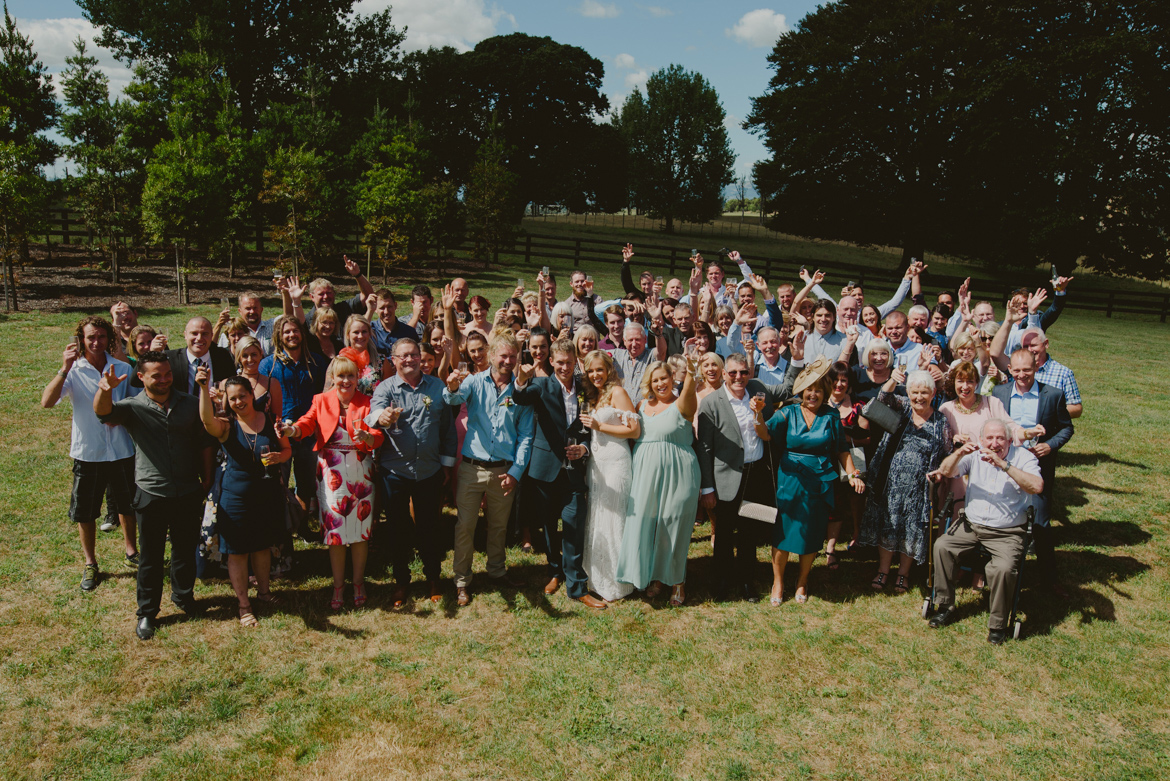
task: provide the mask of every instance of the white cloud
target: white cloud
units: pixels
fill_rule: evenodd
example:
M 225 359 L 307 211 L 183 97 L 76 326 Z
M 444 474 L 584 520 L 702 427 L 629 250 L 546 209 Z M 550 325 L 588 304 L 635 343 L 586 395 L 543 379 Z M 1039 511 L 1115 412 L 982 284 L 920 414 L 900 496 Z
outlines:
M 590 18 L 612 18 L 617 16 L 621 13 L 615 4 L 604 4 L 596 0 L 584 0 L 578 10 L 581 15 Z
M 757 9 L 744 14 L 733 28 L 726 29 L 725 34 L 753 47 L 759 47 L 772 46 L 780 36 L 789 31 L 786 21 L 785 16 L 770 9 Z
M 659 6 L 650 6 L 636 5 L 639 9 L 644 11 L 655 17 L 660 18 L 671 16 L 675 13 L 673 10 Z
M 741 120 L 736 116 L 730 113 L 727 113 L 723 123 L 725 128 L 729 130 L 733 130 L 739 127 Z
M 489 5 L 483 0 L 446 0 L 439 2 L 428 0 L 360 0 L 355 6 L 354 11 L 368 15 L 392 6 L 392 22 L 400 29 L 406 26 L 407 32 L 404 48 L 409 51 L 433 47 L 451 46 L 460 51 L 468 51 L 479 41 L 497 34 L 497 27 L 502 20 L 508 20 L 514 30 L 517 25 L 515 17 L 494 4 Z
M 625 85 L 627 89 L 632 90 L 639 88 L 644 87 L 648 80 L 649 74 L 644 68 L 636 71 L 626 74 L 625 79 Z
M 60 73 L 67 67 L 66 58 L 75 54 L 74 41 L 80 36 L 87 44 L 87 54 L 99 60 L 98 68 L 108 76 L 111 97 L 119 96 L 132 79 L 131 70 L 116 60 L 111 52 L 98 46 L 94 41 L 99 30 L 82 17 L 51 19 L 16 19 L 18 29 L 32 41 L 34 50 L 49 72 L 54 75 L 53 82 L 59 98 L 62 94 Z
M 619 68 L 628 69 L 632 69 L 636 67 L 635 62 L 635 58 L 631 55 L 627 53 L 621 53 L 614 58 L 615 65 Z

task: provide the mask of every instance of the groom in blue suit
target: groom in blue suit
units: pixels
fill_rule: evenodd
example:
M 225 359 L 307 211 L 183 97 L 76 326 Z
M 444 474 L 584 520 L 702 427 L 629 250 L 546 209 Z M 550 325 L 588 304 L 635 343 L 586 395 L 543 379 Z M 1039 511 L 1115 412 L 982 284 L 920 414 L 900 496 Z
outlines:
M 584 398 L 584 385 L 574 377 L 575 347 L 568 339 L 555 341 L 550 350 L 554 377 L 533 378 L 534 367 L 529 365 L 519 367 L 513 398 L 518 404 L 533 406 L 537 423 L 528 473 L 534 481 L 537 494 L 538 518 L 543 524 L 551 579 L 544 589 L 546 594 L 553 594 L 563 580 L 569 597 L 595 609 L 606 609 L 606 602 L 589 594 L 583 563 L 585 521 L 587 516 L 586 464 L 588 455 L 589 430 L 584 427 L 579 418 Z M 563 524 L 563 535 L 558 532 L 558 518 Z

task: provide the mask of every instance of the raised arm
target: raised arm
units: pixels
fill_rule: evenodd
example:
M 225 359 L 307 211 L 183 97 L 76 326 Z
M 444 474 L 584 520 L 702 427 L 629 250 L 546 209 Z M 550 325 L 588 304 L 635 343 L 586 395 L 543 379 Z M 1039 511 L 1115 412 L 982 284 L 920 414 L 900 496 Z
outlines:
M 819 283 L 824 280 L 824 275 L 822 271 L 818 270 L 811 277 L 806 270 L 802 270 L 801 277 L 806 283 L 804 287 L 796 294 L 790 307 L 790 312 L 796 312 L 801 304 L 815 286 L 819 286 Z
M 285 316 L 294 316 L 302 323 L 306 322 L 302 299 L 308 289 L 301 285 L 298 276 L 288 277 L 288 283 L 286 289 L 282 291 L 282 311 Z
M 47 409 L 56 405 L 59 400 L 68 374 L 81 352 L 76 340 L 71 340 L 64 350 L 62 356 L 62 366 L 47 385 L 42 393 L 41 406 Z
M 1010 357 L 1006 353 L 1006 349 L 1012 329 L 1020 319 L 1020 314 L 1008 306 L 1005 317 L 990 345 L 990 356 L 996 367 L 1005 372 L 1009 371 Z
M 635 286 L 632 276 L 632 268 L 630 262 L 634 254 L 633 248 L 632 244 L 627 243 L 622 250 L 622 254 L 623 258 L 621 270 L 621 278 L 623 289 L 626 293 L 641 293 L 640 289 Z
M 698 401 L 695 386 L 695 373 L 698 366 L 692 357 L 686 356 L 687 369 L 678 403 L 679 412 L 689 421 L 693 421 L 698 408 Z
M 221 443 L 226 440 L 230 430 L 230 426 L 226 421 L 216 417 L 215 406 L 211 399 L 208 385 L 209 373 L 206 367 L 200 366 L 196 372 L 196 382 L 199 388 L 199 397 L 198 401 L 200 418 L 206 431 L 213 437 Z
M 357 283 L 362 296 L 363 300 L 375 292 L 374 288 L 361 270 L 360 265 L 348 258 L 348 256 L 343 256 L 343 260 L 347 273 L 354 277 Z
M 112 397 L 112 391 L 126 379 L 128 375 L 118 377 L 115 373 L 114 364 L 109 364 L 98 385 L 98 392 L 94 395 L 93 406 L 94 413 L 105 422 L 112 422 L 105 419 L 113 416 L 114 412 Z M 112 420 L 116 423 L 121 421 Z

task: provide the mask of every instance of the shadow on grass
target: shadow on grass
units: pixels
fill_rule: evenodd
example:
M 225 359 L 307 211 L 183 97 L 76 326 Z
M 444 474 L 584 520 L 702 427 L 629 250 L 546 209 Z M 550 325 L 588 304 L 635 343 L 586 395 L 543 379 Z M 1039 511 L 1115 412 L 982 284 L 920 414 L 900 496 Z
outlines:
M 1026 613 L 1025 631 L 1029 634 L 1047 634 L 1071 616 L 1079 614 L 1078 623 L 1084 625 L 1100 621 L 1115 622 L 1117 618 L 1114 599 L 1133 600 L 1132 594 L 1120 585 L 1149 569 L 1148 565 L 1130 556 L 1105 554 L 1092 551 L 1065 551 L 1057 550 L 1056 562 L 1063 583 L 1068 587 L 1069 595 L 1067 599 L 1056 597 L 1043 588 L 1033 588 L 1025 580 L 1025 590 L 1021 597 L 1021 607 Z M 1035 560 L 1029 560 L 1024 576 L 1036 577 Z M 1089 587 L 1094 584 L 1100 584 L 1102 593 Z
M 1103 453 L 1071 453 L 1062 451 L 1057 457 L 1058 466 L 1064 468 L 1078 466 L 1095 466 L 1099 464 L 1107 464 L 1131 467 L 1147 470 L 1149 465 L 1117 458 L 1111 454 Z

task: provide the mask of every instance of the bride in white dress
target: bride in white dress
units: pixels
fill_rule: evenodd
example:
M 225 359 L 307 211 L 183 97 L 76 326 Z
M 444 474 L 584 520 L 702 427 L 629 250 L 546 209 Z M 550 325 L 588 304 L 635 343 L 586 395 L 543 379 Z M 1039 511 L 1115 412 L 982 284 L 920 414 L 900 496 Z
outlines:
M 622 386 L 610 356 L 602 350 L 594 350 L 585 357 L 582 368 L 585 376 L 585 392 L 589 413 L 581 416 L 582 423 L 592 430 L 587 471 L 588 502 L 583 560 L 590 590 L 609 602 L 623 598 L 633 591 L 632 584 L 617 582 L 616 572 L 631 484 L 631 452 L 628 440 L 636 438 L 640 431 L 638 416 L 628 394 Z

